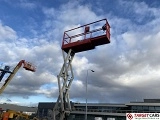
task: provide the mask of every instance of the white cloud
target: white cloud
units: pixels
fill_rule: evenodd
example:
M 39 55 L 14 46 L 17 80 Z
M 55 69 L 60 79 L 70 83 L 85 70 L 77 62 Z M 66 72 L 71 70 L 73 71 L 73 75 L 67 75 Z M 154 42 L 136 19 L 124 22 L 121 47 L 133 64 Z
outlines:
M 30 38 L 18 37 L 16 33 L 13 29 L 8 26 L 7 26 L 0 24 L 0 32 L 1 30 L 0 36 L 1 56 L 0 56 L 2 63 L 3 61 L 5 65 L 9 65 L 12 66 L 12 70 L 17 65 L 19 61 L 23 59 L 28 61 L 36 65 L 38 70 L 34 73 L 27 72 L 20 69 L 11 82 L 4 91 L 5 94 L 9 94 L 17 96 L 25 96 L 25 98 L 28 98 L 28 96 L 37 94 L 36 90 L 38 90 L 42 86 L 46 84 L 52 84 L 58 81 L 56 75 L 59 69 L 59 66 L 61 66 L 62 57 L 61 56 L 60 48 L 57 42 L 50 42 L 46 39 L 42 39 L 40 35 L 39 38 Z M 51 90 L 47 90 L 43 88 L 41 94 L 46 94 L 46 96 L 50 96 L 48 92 Z M 5 80 L 3 79 L 2 83 Z M 18 90 L 21 89 L 21 91 Z M 58 93 L 53 93 L 56 94 Z
M 136 42 L 136 38 L 137 36 L 135 34 L 125 33 L 122 35 L 124 41 L 125 41 L 130 48 L 132 48 L 137 47 L 135 46 L 137 41 Z
M 15 31 L 11 28 L 8 26 L 3 25 L 1 21 L 0 23 L 0 39 L 1 43 L 5 41 L 8 42 L 14 42 L 15 39 L 17 39 L 17 35 Z

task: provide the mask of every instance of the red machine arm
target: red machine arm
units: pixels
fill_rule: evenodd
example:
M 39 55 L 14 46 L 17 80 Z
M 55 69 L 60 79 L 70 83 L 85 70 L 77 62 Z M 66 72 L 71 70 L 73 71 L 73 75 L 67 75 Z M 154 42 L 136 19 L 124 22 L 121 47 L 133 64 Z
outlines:
M 9 76 L 5 81 L 5 82 L 0 89 L 0 94 L 1 94 L 9 83 L 17 72 L 22 65 L 23 65 L 23 68 L 29 71 L 35 72 L 36 71 L 36 67 L 34 66 L 30 63 L 25 61 L 26 60 L 21 60 L 17 65 Z

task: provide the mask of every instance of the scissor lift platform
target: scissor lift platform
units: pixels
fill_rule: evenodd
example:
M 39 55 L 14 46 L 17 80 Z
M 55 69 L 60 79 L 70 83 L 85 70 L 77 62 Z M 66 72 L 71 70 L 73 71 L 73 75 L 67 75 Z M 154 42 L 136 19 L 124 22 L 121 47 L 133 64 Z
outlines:
M 62 44 L 61 48 L 62 50 L 63 55 L 64 63 L 60 72 L 58 76 L 57 77 L 58 80 L 59 94 L 56 104 L 54 107 L 53 111 L 53 120 L 66 120 L 68 116 L 72 110 L 69 97 L 69 92 L 74 76 L 72 68 L 72 63 L 71 65 L 75 53 L 80 52 L 91 50 L 95 48 L 97 46 L 106 44 L 110 43 L 110 26 L 106 19 L 104 19 L 84 25 L 70 30 L 64 32 Z
M 72 49 L 75 53 L 85 51 L 94 49 L 97 46 L 110 43 L 110 26 L 106 19 L 103 19 L 101 20 L 84 25 L 70 30 L 64 32 L 64 34 L 62 44 L 62 50 L 64 50 L 67 54 L 70 49 Z

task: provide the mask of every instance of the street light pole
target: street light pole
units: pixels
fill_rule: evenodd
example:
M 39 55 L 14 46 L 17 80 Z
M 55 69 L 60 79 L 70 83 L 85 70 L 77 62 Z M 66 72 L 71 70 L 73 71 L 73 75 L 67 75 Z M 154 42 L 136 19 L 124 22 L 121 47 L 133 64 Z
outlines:
M 87 69 L 86 82 L 86 107 L 85 120 L 87 120 L 87 110 L 88 112 L 87 105 L 88 93 L 88 71 Z M 94 72 L 94 70 L 92 70 L 88 69 L 92 72 Z

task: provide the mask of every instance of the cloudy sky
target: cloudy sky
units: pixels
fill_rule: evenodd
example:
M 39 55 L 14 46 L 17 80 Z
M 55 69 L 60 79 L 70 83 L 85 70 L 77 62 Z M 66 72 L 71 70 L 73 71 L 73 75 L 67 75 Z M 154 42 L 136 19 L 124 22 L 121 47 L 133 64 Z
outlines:
M 0 103 L 10 103 L 30 106 L 35 105 L 39 102 L 53 102 L 57 100 L 58 94 L 57 76 L 62 68 L 63 60 L 61 48 L 61 44 L 64 31 L 72 28 L 105 18 L 107 19 L 111 27 L 111 43 L 109 44 L 100 46 L 93 50 L 79 53 L 76 53 L 72 63 L 73 66 L 74 78 L 70 91 L 70 100 L 77 102 L 85 102 L 85 86 L 87 71 L 88 69 L 88 102 L 125 103 L 132 101 L 141 101 L 145 98 L 160 98 L 159 90 L 160 80 L 160 47 L 160 0 L 154 0 L 153 1 L 147 0 L 88 0 L 33 0 L 0 0 L 0 67 L 2 68 L 6 65 L 11 66 L 12 71 L 19 61 L 23 59 L 32 63 L 38 67 L 35 73 L 27 71 L 21 68 L 1 95 L 0 99 Z M 2 85 L 7 77 L 7 74 L 0 84 Z M 90 69 L 95 70 L 93 74 Z

